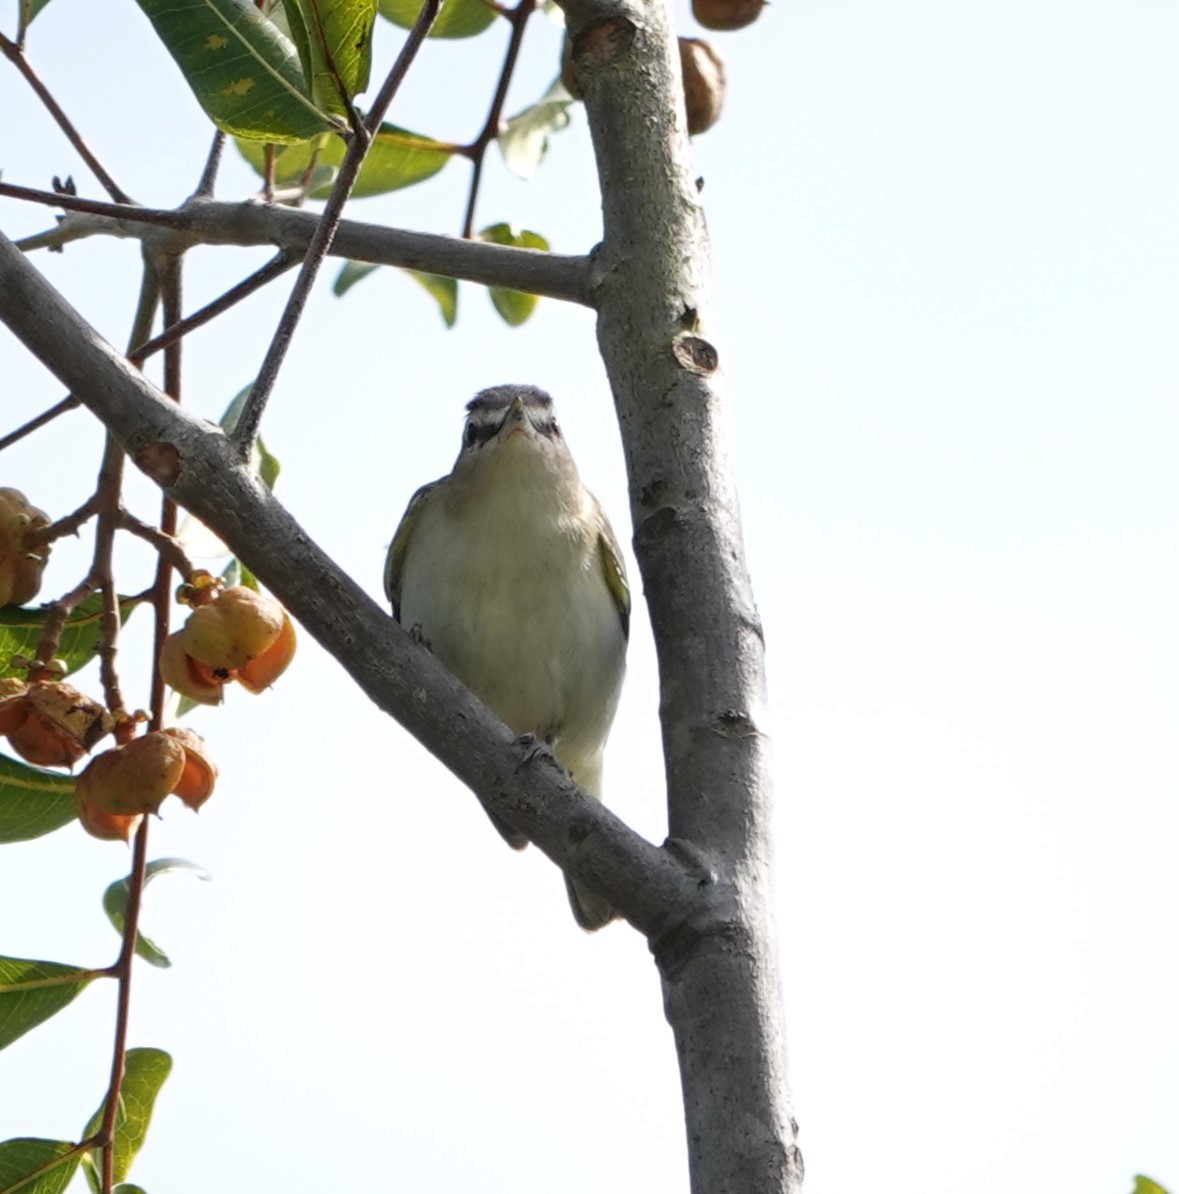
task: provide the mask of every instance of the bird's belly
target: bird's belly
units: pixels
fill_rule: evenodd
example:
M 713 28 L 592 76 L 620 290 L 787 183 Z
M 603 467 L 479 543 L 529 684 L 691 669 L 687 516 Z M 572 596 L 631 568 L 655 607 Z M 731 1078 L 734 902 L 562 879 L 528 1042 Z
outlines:
M 498 535 L 496 549 L 474 536 L 465 551 L 436 555 L 427 551 L 407 563 L 400 619 L 407 628 L 420 627 L 421 636 L 441 662 L 517 733 L 533 733 L 555 743 L 557 756 L 576 774 L 581 761 L 599 755 L 615 711 L 624 668 L 625 640 L 617 608 L 606 585 L 599 558 L 560 538 L 548 543 L 527 536 L 510 545 Z

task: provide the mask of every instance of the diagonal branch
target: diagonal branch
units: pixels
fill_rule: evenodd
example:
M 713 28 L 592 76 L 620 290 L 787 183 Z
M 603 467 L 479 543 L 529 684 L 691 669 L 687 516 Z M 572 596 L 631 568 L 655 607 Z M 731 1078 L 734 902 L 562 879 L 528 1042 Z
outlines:
M 24 54 L 20 43 L 11 41 L 0 32 L 0 52 L 13 63 L 51 114 L 62 131 L 110 196 L 118 203 L 131 203 L 131 199 L 118 185 L 98 160 L 42 81 L 35 73 Z
M 570 875 L 604 893 L 637 928 L 656 941 L 681 928 L 709 896 L 708 886 L 682 866 L 675 853 L 648 843 L 612 813 L 582 792 L 553 759 L 521 742 L 398 625 L 318 547 L 243 462 L 221 432 L 173 404 L 105 342 L 0 233 L 0 319 L 118 437 L 132 459 L 175 500 L 205 522 L 241 557 L 380 708 L 394 717 L 446 765 L 490 809 L 523 832 Z
M 353 127 L 353 134 L 339 172 L 310 242 L 298 275 L 255 381 L 248 394 L 240 416 L 232 430 L 232 439 L 244 459 L 250 458 L 267 402 L 321 265 L 330 249 L 341 219 L 343 208 L 350 195 L 372 142 L 373 136 L 437 16 L 442 0 L 424 0 L 421 10 L 365 122 L 360 121 L 354 107 L 342 93 Z M 337 85 L 343 87 L 328 54 L 328 61 Z
M 498 136 L 506 96 L 515 68 L 526 25 L 536 6 L 536 0 L 519 0 L 517 6 L 503 13 L 511 24 L 511 33 L 494 95 L 483 127 L 473 143 L 463 148 L 463 152 L 471 159 L 473 167 L 462 231 L 463 237 L 469 239 L 473 233 L 475 211 L 484 161 L 488 147 Z

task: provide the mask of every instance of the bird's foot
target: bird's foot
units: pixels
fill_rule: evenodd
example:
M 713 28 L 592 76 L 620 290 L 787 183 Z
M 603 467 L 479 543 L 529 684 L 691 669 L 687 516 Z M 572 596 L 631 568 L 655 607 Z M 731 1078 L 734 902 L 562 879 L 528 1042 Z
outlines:
M 517 772 L 541 757 L 554 758 L 552 747 L 553 736 L 549 735 L 544 738 L 532 733 L 526 733 L 516 737 L 516 745 L 522 749 L 522 755 L 516 767 Z

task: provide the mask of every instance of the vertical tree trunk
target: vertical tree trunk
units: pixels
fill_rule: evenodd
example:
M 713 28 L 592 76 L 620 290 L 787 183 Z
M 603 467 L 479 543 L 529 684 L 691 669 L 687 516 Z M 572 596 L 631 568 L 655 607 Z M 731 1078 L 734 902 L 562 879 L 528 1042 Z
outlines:
M 634 538 L 659 659 L 671 844 L 699 870 L 703 882 L 699 910 L 684 927 L 651 944 L 663 977 L 666 1014 L 674 1030 L 680 1065 L 694 1194 L 762 1194 L 801 1188 L 802 1166 L 786 1091 L 779 980 L 771 910 L 770 773 L 764 717 L 763 641 L 744 563 L 737 504 L 725 448 L 716 350 L 706 338 L 708 248 L 698 191 L 690 170 L 677 46 L 665 3 L 634 5 L 622 0 L 566 0 L 576 80 L 584 94 L 601 180 L 605 237 L 595 257 L 599 341 L 620 418 L 629 477 Z

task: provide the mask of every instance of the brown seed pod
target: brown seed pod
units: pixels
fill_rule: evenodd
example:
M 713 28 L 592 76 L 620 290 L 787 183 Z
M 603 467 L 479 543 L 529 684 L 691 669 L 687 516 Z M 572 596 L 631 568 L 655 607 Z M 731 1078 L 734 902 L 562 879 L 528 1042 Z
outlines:
M 181 745 L 185 752 L 185 764 L 182 774 L 172 790 L 192 811 L 197 811 L 211 796 L 215 786 L 217 771 L 210 759 L 203 740 L 191 730 L 181 727 L 171 727 L 160 732 L 170 737 Z
M 236 586 L 225 590 L 211 603 L 193 611 L 181 633 L 186 652 L 193 658 L 218 672 L 230 672 L 241 668 L 267 651 L 282 632 L 286 616 L 282 606 L 273 599 L 245 586 Z
M 81 693 L 71 685 L 56 681 L 39 681 L 28 685 L 25 692 L 0 700 L 0 725 L 5 726 L 10 745 L 28 762 L 43 766 L 72 766 L 113 728 L 113 721 L 104 707 Z
M 79 807 L 86 806 L 93 810 L 125 817 L 155 812 L 180 781 L 185 768 L 186 754 L 184 746 L 174 738 L 161 732 L 154 732 L 133 740 L 125 745 L 107 750 L 93 758 L 78 777 L 75 792 Z
M 714 47 L 704 40 L 680 37 L 678 41 L 683 77 L 688 130 L 690 135 L 697 135 L 706 131 L 716 123 L 721 114 L 725 92 L 725 69 L 723 60 Z
M 101 840 L 120 840 L 128 843 L 142 820 L 142 815 L 124 816 L 105 812 L 77 800 L 79 821 L 88 833 Z
M 765 0 L 692 0 L 692 8 L 693 16 L 700 25 L 711 30 L 728 31 L 739 29 L 751 24 L 757 19 L 765 5 Z
M 50 551 L 49 544 L 30 545 L 25 541 L 28 533 L 48 526 L 51 520 L 43 511 L 31 506 L 23 493 L 13 488 L 0 488 L 0 606 L 12 604 L 22 605 L 35 598 L 40 589 L 42 576 Z
M 162 647 L 158 664 L 161 676 L 166 684 L 182 695 L 198 703 L 215 705 L 222 703 L 224 686 L 228 675 L 218 677 L 212 669 L 189 656 L 185 648 L 183 631 L 177 631 L 167 637 Z
M 282 628 L 273 642 L 263 653 L 238 670 L 235 676 L 243 687 L 256 695 L 271 686 L 286 669 L 293 658 L 296 647 L 296 638 L 293 624 L 284 609 Z

